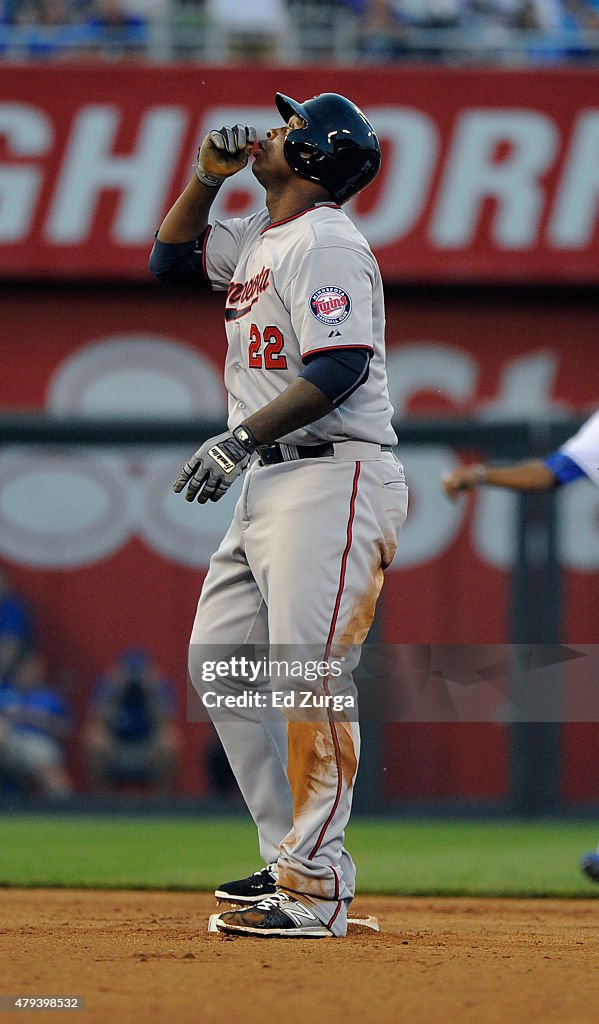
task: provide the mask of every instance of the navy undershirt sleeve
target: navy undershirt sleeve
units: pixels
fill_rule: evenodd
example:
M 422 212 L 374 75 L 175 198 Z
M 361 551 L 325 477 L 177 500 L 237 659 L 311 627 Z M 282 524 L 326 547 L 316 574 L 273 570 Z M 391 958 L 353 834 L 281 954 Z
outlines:
M 564 453 L 559 450 L 550 454 L 544 459 L 544 463 L 554 476 L 558 485 L 568 484 L 586 476 L 584 472 L 577 463 Z
M 368 379 L 370 358 L 373 353 L 369 348 L 342 348 L 318 353 L 310 358 L 300 376 L 309 381 L 322 391 L 334 406 L 338 406 Z
M 202 247 L 207 233 L 203 233 L 198 239 L 182 243 L 165 243 L 156 238 L 149 260 L 149 267 L 152 273 L 161 281 L 168 284 L 183 284 L 198 280 L 198 275 L 204 276 L 203 258 Z

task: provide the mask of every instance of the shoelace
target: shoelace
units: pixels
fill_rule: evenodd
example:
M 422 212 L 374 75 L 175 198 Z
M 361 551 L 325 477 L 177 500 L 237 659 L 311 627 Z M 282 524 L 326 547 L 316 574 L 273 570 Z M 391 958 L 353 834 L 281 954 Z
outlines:
M 260 876 L 267 872 L 274 880 L 276 877 L 275 872 L 276 866 L 276 862 L 272 862 L 274 863 L 269 864 L 253 873 L 254 876 Z
M 283 904 L 290 901 L 290 897 L 286 893 L 278 892 L 265 898 L 255 905 L 254 909 L 267 910 L 276 909 Z

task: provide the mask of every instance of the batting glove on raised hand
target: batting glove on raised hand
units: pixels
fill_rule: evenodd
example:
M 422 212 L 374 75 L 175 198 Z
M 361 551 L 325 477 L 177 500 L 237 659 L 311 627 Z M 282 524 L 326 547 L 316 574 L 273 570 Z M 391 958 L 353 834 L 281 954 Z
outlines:
M 238 124 L 232 127 L 224 126 L 219 130 L 214 130 L 208 133 L 201 145 L 194 170 L 198 180 L 208 187 L 218 188 L 226 178 L 234 174 L 246 166 L 252 148 L 258 136 L 255 127 Z
M 183 467 L 173 486 L 175 493 L 180 493 L 188 484 L 185 499 L 190 502 L 196 499 L 200 503 L 205 503 L 209 500 L 216 501 L 223 497 L 233 482 L 238 478 L 248 465 L 252 452 L 258 447 L 250 430 L 240 425 L 232 432 L 227 431 L 206 441 Z

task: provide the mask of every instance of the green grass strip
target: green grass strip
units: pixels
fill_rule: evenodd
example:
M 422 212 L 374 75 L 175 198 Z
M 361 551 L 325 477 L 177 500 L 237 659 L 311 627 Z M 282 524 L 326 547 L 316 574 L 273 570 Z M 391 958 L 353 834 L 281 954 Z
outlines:
M 245 819 L 116 817 L 5 816 L 0 817 L 0 886 L 50 886 L 194 890 L 209 890 L 219 883 L 238 877 L 260 867 L 255 828 Z M 348 830 L 347 844 L 358 866 L 359 892 L 407 895 L 559 896 L 568 897 L 599 896 L 599 886 L 588 881 L 579 870 L 580 855 L 594 847 L 599 837 L 599 825 L 566 822 L 518 823 L 501 821 L 445 822 L 355 819 Z

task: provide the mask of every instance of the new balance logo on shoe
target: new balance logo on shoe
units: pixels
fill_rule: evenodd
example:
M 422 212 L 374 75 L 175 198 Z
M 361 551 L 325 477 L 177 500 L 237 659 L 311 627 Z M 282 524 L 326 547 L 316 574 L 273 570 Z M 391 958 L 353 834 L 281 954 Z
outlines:
M 299 926 L 306 921 L 313 922 L 319 921 L 314 914 L 310 911 L 308 907 L 297 901 L 293 901 L 281 906 L 282 911 L 286 914 Z

